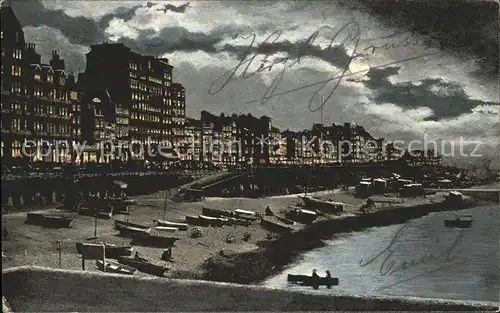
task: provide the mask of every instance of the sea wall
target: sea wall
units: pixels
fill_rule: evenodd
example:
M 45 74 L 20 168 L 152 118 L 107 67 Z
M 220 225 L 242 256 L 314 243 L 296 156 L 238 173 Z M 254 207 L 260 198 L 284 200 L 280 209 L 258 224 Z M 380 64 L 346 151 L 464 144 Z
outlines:
M 32 267 L 19 267 L 2 271 L 3 294 L 8 301 L 13 312 L 50 312 L 98 312 L 186 311 L 326 311 L 342 310 L 347 311 L 377 310 L 408 311 L 495 311 L 499 306 L 491 302 L 474 302 L 435 300 L 411 298 L 387 298 L 343 295 L 339 296 L 318 295 L 312 290 L 308 292 L 292 292 L 261 287 L 199 281 L 128 277 L 106 273 L 73 271 Z

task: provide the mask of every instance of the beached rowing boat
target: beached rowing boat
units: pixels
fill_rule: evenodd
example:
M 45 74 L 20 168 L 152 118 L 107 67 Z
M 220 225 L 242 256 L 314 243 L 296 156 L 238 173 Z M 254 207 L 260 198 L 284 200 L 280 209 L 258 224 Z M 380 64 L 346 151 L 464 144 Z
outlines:
M 186 223 L 181 223 L 173 222 L 162 220 L 154 220 L 157 224 L 159 226 L 169 227 L 173 227 L 177 228 L 181 231 L 189 230 L 188 229 L 188 224 Z
M 151 227 L 149 226 L 148 226 L 140 224 L 128 222 L 116 220 L 114 221 L 115 225 L 115 229 L 119 229 L 121 227 L 132 227 L 142 229 L 148 229 Z
M 106 261 L 105 270 L 105 272 L 122 274 L 127 275 L 133 275 L 137 270 L 138 269 L 132 267 L 115 262 L 110 261 Z M 101 260 L 96 260 L 96 265 L 99 270 L 104 271 L 103 261 Z
M 71 215 L 65 214 L 67 215 L 52 213 L 35 212 L 27 213 L 27 218 L 26 223 L 29 224 L 52 228 L 70 228 L 72 223 L 74 219 Z
M 263 217 L 261 220 L 261 225 L 265 228 L 271 231 L 281 233 L 289 233 L 293 231 L 293 228 L 288 225 L 273 221 L 269 218 Z
M 145 259 L 141 258 L 127 257 L 121 257 L 117 260 L 122 264 L 124 264 L 134 268 L 144 273 L 145 273 L 157 276 L 163 277 L 168 270 L 168 268 L 161 266 L 153 264 L 149 261 Z

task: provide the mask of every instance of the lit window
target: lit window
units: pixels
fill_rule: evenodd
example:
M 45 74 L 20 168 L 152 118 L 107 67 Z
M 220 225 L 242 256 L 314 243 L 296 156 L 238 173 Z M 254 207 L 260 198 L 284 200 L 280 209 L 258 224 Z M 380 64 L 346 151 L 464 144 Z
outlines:
M 18 59 L 22 59 L 22 50 L 20 49 L 13 49 L 13 58 Z
M 49 82 L 53 82 L 53 75 L 51 74 L 47 74 L 47 81 Z
M 41 78 L 40 74 L 36 73 L 34 75 L 34 79 L 37 80 L 41 80 Z
M 20 128 L 20 119 L 18 118 L 14 118 L 16 119 L 12 119 L 12 122 L 11 127 L 13 131 L 19 130 Z
M 21 67 L 16 65 L 12 65 L 12 73 L 10 73 L 14 76 L 21 76 L 22 74 L 22 69 Z

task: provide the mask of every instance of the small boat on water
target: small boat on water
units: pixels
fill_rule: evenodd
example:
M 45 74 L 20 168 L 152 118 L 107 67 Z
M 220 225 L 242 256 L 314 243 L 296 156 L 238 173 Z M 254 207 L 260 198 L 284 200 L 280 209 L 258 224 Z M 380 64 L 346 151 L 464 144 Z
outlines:
M 154 220 L 157 224 L 159 226 L 169 227 L 173 227 L 177 228 L 181 231 L 185 231 L 188 230 L 188 224 L 186 223 L 181 223 L 173 222 L 162 220 Z
M 333 286 L 337 286 L 339 283 L 339 279 L 334 277 L 325 277 L 313 278 L 312 276 L 304 275 L 298 275 L 288 274 L 287 281 L 293 283 L 299 284 L 303 286 L 326 286 L 328 287 Z
M 460 228 L 468 228 L 472 227 L 472 224 L 473 220 L 471 215 L 460 215 L 453 219 L 445 220 L 444 222 L 444 226 L 446 227 L 453 228 L 451 227 Z
M 129 266 L 118 263 L 119 262 L 106 261 L 105 267 L 105 271 L 103 266 L 104 262 L 101 260 L 96 260 L 96 265 L 99 270 L 111 273 L 115 273 L 127 275 L 133 275 L 137 270 L 138 269 Z
M 35 225 L 52 228 L 70 228 L 74 218 L 73 214 L 63 213 L 60 214 L 55 212 L 54 213 L 44 212 L 27 212 L 27 219 L 25 223 Z
M 116 259 L 120 257 L 121 256 L 129 256 L 131 255 L 133 251 L 133 247 L 131 246 L 119 246 L 112 244 L 105 243 L 105 254 L 106 258 Z M 94 248 L 98 250 L 102 249 L 102 244 L 85 243 L 77 242 L 76 245 L 76 249 L 79 254 L 82 254 L 82 248 L 90 249 Z
M 150 229 L 150 226 L 148 226 L 140 224 L 128 222 L 116 220 L 114 221 L 115 225 L 115 229 L 120 229 L 120 227 L 132 227 L 142 229 Z
M 119 263 L 127 265 L 136 269 L 141 272 L 157 276 L 163 277 L 168 270 L 168 268 L 161 266 L 153 264 L 149 261 L 145 259 L 141 258 L 129 257 L 121 257 L 118 259 Z
M 293 231 L 293 229 L 291 226 L 283 224 L 279 222 L 276 222 L 268 218 L 263 217 L 261 220 L 261 225 L 265 228 L 271 231 L 281 233 L 289 233 Z

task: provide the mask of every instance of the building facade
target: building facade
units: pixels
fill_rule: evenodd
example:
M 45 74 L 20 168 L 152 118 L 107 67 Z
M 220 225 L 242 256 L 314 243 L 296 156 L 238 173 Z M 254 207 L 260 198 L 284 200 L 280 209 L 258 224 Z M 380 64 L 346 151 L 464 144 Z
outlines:
M 98 93 L 105 94 L 104 98 L 98 97 L 104 107 L 103 112 L 105 121 L 114 125 L 112 129 L 117 135 L 116 140 L 123 143 L 129 141 L 129 146 L 121 149 L 130 151 L 125 155 L 116 156 L 122 159 L 148 160 L 166 164 L 181 159 L 180 153 L 166 153 L 170 152 L 187 151 L 183 145 L 185 141 L 185 134 L 184 129 L 186 104 L 185 99 L 186 89 L 180 84 L 173 82 L 172 67 L 167 59 L 141 55 L 120 43 L 115 44 L 105 43 L 91 46 L 91 50 L 87 55 L 87 62 L 86 69 L 79 80 L 79 88 L 83 95 L 82 106 L 87 109 L 93 106 L 94 94 Z M 97 123 L 91 119 L 100 119 L 91 115 L 88 124 Z
M 65 64 L 56 51 L 52 52 L 52 58 L 48 64 L 43 64 L 34 44 L 26 43 L 23 30 L 11 7 L 5 4 L 1 9 L 1 60 L 2 64 L 1 83 L 2 94 L 1 105 L 2 114 L 1 119 L 1 144 L 2 160 L 7 164 L 32 162 L 41 162 L 55 164 L 65 164 L 73 161 L 73 140 L 78 139 L 78 129 L 74 127 L 73 112 L 78 97 L 73 76 L 66 73 Z

